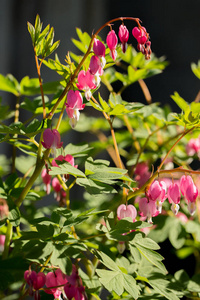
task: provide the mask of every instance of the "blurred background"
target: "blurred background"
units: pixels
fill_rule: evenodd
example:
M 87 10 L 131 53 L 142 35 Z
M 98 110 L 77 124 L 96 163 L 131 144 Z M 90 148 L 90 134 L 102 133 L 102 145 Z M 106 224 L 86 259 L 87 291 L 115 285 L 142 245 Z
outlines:
M 108 20 L 116 17 L 125 16 L 139 17 L 150 34 L 152 45 L 152 51 L 159 57 L 164 55 L 170 64 L 162 75 L 149 78 L 146 82 L 151 92 L 153 100 L 173 105 L 170 95 L 177 91 L 186 100 L 190 102 L 196 97 L 199 89 L 199 80 L 192 74 L 190 66 L 191 62 L 197 62 L 200 58 L 200 41 L 199 37 L 200 25 L 200 20 L 199 16 L 200 8 L 200 0 L 170 0 L 166 1 L 154 0 L 103 0 L 99 1 L 95 0 L 15 0 L 1 0 L 0 21 L 0 73 L 4 75 L 11 73 L 20 81 L 24 76 L 37 77 L 31 41 L 27 28 L 27 21 L 34 23 L 36 14 L 39 14 L 45 28 L 48 23 L 55 28 L 55 40 L 61 40 L 61 44 L 57 50 L 60 60 L 64 62 L 64 58 L 68 51 L 77 51 L 71 41 L 72 37 L 77 38 L 75 28 L 79 27 L 90 34 Z M 44 67 L 42 70 L 44 78 L 44 81 L 55 80 L 55 74 Z M 134 101 L 140 101 L 141 95 L 134 94 Z M 130 29 L 135 25 L 130 21 L 125 23 Z M 105 37 L 109 30 L 104 29 L 101 36 Z M 113 28 L 118 32 L 118 22 Z

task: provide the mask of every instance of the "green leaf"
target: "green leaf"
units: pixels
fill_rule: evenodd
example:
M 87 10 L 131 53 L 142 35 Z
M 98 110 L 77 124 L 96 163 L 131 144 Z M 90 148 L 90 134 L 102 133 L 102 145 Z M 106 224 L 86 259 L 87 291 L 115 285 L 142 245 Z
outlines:
M 185 112 L 188 112 L 186 111 L 190 110 L 189 104 L 181 97 L 180 96 L 176 91 L 174 94 L 174 95 L 171 96 L 171 97 L 181 109 L 182 110 Z
M 148 281 L 150 285 L 151 286 L 152 286 L 154 290 L 167 299 L 172 300 L 177 300 L 179 299 L 174 292 L 167 288 L 167 285 L 169 285 L 169 282 L 166 280 L 160 278 L 150 279 L 150 277 Z
M 60 167 L 51 167 L 51 171 L 49 173 L 50 175 L 67 174 L 73 175 L 75 177 L 85 177 L 85 174 L 83 172 L 76 168 L 71 165 L 70 163 L 66 162 L 62 164 L 59 164 L 60 161 L 56 161 L 59 166 Z
M 108 102 L 104 101 L 100 95 L 100 93 L 98 94 L 99 96 L 99 100 L 104 112 L 109 113 L 109 112 L 111 109 L 107 103 Z
M 27 22 L 28 31 L 29 31 L 32 41 L 33 46 L 35 42 L 35 29 L 33 25 L 29 22 Z
M 20 219 L 21 215 L 18 207 L 16 207 L 12 209 L 9 211 L 8 219 L 13 225 L 17 227 L 17 225 L 18 227 L 20 223 Z
M 133 83 L 141 79 L 144 79 L 146 76 L 148 71 L 146 69 L 142 69 L 136 70 L 131 66 L 128 66 L 128 77 L 129 83 Z
M 139 289 L 136 284 L 134 277 L 123 272 L 111 258 L 104 253 L 99 251 L 95 253 L 101 257 L 101 261 L 106 267 L 110 269 L 111 270 L 103 270 L 97 269 L 96 271 L 99 277 L 100 282 L 102 283 L 107 290 L 111 292 L 113 291 L 119 295 L 120 297 L 125 290 L 132 296 L 137 299 L 139 294 Z
M 16 96 L 19 96 L 19 84 L 15 78 L 10 74 L 9 73 L 6 77 L 1 74 L 0 75 L 0 90 L 12 93 L 13 94 Z
M 39 15 L 37 14 L 35 21 L 35 39 L 34 44 L 35 46 L 38 42 L 38 40 L 42 27 L 42 23 L 41 23 Z
M 74 157 L 79 157 L 86 156 L 88 151 L 89 151 L 94 148 L 91 147 L 87 144 L 81 144 L 75 145 L 70 143 L 65 147 L 64 152 L 73 156 Z
M 198 64 L 193 63 L 191 64 L 191 68 L 193 72 L 198 79 L 200 79 L 200 61 L 199 59 Z
M 84 187 L 88 193 L 92 195 L 96 195 L 104 193 L 117 193 L 117 191 L 111 186 L 107 184 L 101 182 L 95 181 L 91 180 L 93 179 L 85 178 L 77 178 L 76 183 L 77 184 Z
M 173 226 L 170 228 L 169 235 L 169 239 L 174 248 L 178 249 L 182 248 L 185 242 L 186 233 L 183 226 L 182 225 L 179 219 L 175 219 L 174 222 Z

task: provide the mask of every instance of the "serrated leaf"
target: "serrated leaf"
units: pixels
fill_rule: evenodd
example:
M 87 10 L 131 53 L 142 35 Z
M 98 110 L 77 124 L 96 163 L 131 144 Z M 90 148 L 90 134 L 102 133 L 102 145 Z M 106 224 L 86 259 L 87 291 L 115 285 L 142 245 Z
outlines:
M 162 279 L 150 279 L 148 280 L 150 285 L 151 286 L 152 286 L 154 290 L 158 292 L 159 294 L 163 296 L 167 299 L 172 300 L 179 300 L 179 297 L 175 296 L 177 295 L 172 291 L 165 286 L 169 283 L 166 280 Z
M 164 272 L 166 275 L 167 271 L 164 265 L 164 264 L 160 261 L 164 259 L 160 254 L 152 250 L 146 248 L 136 243 L 135 244 L 135 245 L 142 255 L 150 262 L 157 267 L 163 272 Z
M 181 109 L 182 110 L 185 112 L 189 110 L 190 110 L 189 104 L 176 92 L 175 91 L 174 95 L 171 96 L 171 97 Z

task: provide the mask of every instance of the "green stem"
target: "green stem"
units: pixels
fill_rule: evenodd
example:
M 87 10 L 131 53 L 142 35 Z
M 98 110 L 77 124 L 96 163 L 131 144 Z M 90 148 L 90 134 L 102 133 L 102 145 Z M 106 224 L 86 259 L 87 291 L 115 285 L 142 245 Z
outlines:
M 35 181 L 41 173 L 42 169 L 44 165 L 45 161 L 44 156 L 42 159 L 37 161 L 36 166 L 34 172 L 30 178 L 29 179 L 26 185 L 21 193 L 19 197 L 16 201 L 16 206 L 19 207 L 20 207 L 24 199 L 29 191 L 33 185 Z
M 2 255 L 2 259 L 6 259 L 8 257 L 9 251 L 10 243 L 12 236 L 13 228 L 12 224 L 8 221 L 7 222 L 7 228 L 6 237 L 4 245 L 4 250 Z

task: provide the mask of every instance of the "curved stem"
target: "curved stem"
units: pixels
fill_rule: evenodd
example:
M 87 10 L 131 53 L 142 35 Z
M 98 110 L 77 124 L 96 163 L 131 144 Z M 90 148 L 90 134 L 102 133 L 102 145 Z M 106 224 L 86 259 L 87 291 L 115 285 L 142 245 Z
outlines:
M 190 132 L 194 130 L 194 128 L 196 128 L 195 126 L 191 128 L 184 132 L 180 137 L 174 144 L 168 152 L 162 161 L 160 165 L 157 170 L 158 170 L 159 173 L 159 171 L 162 167 L 169 154 L 170 154 L 173 149 L 184 136 Z
M 120 17 L 110 20 L 103 25 L 92 35 L 91 40 L 86 53 L 84 55 L 81 61 L 78 65 L 70 80 L 60 96 L 52 109 L 48 116 L 48 119 L 52 119 L 53 116 L 59 104 L 63 99 L 69 90 L 78 74 L 84 62 L 90 53 L 92 48 L 93 42 L 95 38 L 99 33 L 102 30 L 107 26 L 114 22 L 119 21 L 127 20 L 131 20 L 136 22 L 139 28 L 142 28 L 139 18 L 127 17 Z

